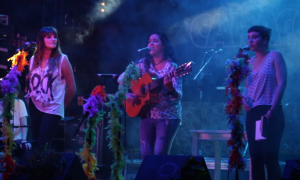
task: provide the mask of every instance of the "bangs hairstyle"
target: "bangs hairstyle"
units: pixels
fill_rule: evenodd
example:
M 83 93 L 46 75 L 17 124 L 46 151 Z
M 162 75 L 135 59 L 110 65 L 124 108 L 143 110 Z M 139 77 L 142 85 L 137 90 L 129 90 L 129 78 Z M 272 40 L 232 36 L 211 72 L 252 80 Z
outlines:
M 272 31 L 272 30 L 266 27 L 262 26 L 253 26 L 248 29 L 248 33 L 251 32 L 257 32 L 261 35 L 262 39 L 266 39 L 266 38 L 268 39 L 267 48 L 270 40 L 270 39 Z
M 60 42 L 58 36 L 57 29 L 51 26 L 46 26 L 48 27 L 43 27 L 39 32 L 37 38 L 37 46 L 36 50 L 34 54 L 34 61 L 32 70 L 38 67 L 40 64 L 42 60 L 44 52 L 45 45 L 44 40 L 45 37 L 49 35 L 53 35 L 57 37 L 57 44 L 56 46 L 52 51 L 50 55 L 50 57 L 48 61 L 49 69 L 48 67 L 48 72 L 50 71 L 54 72 L 53 71 L 59 64 L 59 58 L 62 53 L 60 47 Z

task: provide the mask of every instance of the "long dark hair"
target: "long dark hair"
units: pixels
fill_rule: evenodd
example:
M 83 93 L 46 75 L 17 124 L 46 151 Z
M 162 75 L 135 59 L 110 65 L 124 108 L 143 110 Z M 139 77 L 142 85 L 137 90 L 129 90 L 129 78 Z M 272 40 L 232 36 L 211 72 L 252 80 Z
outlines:
M 165 33 L 161 31 L 156 30 L 149 34 L 147 41 L 148 42 L 150 36 L 154 34 L 158 35 L 161 41 L 162 41 L 162 45 L 164 46 L 163 58 L 165 59 L 169 58 L 170 59 L 177 64 L 178 64 L 175 58 L 174 51 L 172 46 L 168 38 Z M 147 53 L 145 58 L 145 69 L 149 70 L 148 69 L 150 68 L 150 64 L 152 60 L 152 56 L 148 53 Z
M 34 53 L 34 62 L 31 71 L 39 66 L 43 57 L 44 51 L 45 46 L 44 39 L 47 35 L 55 35 L 57 38 L 57 43 L 56 47 L 52 50 L 50 57 L 48 61 L 49 69 L 48 67 L 48 72 L 53 71 L 59 64 L 59 58 L 62 53 L 60 47 L 60 42 L 58 36 L 57 29 L 51 26 L 45 26 L 47 27 L 43 27 L 39 32 L 37 38 L 37 47 Z

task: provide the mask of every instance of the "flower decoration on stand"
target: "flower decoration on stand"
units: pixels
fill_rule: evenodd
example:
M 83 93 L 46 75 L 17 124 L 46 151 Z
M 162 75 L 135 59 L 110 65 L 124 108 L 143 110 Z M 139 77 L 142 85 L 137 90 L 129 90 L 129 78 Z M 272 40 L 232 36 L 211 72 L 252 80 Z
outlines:
M 3 112 L 0 116 L 3 120 L 3 126 L 1 129 L 3 132 L 2 136 L 5 146 L 5 155 L 0 161 L 2 167 L 5 171 L 3 173 L 3 180 L 9 179 L 13 172 L 15 168 L 15 162 L 12 156 L 12 151 L 15 145 L 14 139 L 14 135 L 10 121 L 13 117 L 11 111 L 14 106 L 14 101 L 15 97 L 14 92 L 16 91 L 19 84 L 18 76 L 21 76 L 21 72 L 24 70 L 24 66 L 28 64 L 26 57 L 28 53 L 24 51 L 19 51 L 19 52 L 7 60 L 12 60 L 12 65 L 11 70 L 3 79 L 1 83 L 1 91 L 4 95 L 3 102 Z
M 19 72 L 23 72 L 25 66 L 28 65 L 29 65 L 27 60 L 26 59 L 27 54 L 28 56 L 28 52 L 24 51 L 19 51 L 19 52 L 10 58 L 9 57 L 8 61 L 12 61 L 12 67 L 13 67 L 17 65 L 17 69 Z
M 110 121 L 109 119 L 107 130 L 108 128 L 108 132 L 107 139 L 108 137 L 110 141 L 109 144 L 109 148 L 113 151 L 114 155 L 114 159 L 115 161 L 113 165 L 111 166 L 112 170 L 111 177 L 112 175 L 112 180 L 122 180 L 123 178 L 121 174 L 122 171 L 125 165 L 124 155 L 125 151 L 120 138 L 120 135 L 123 131 L 123 127 L 119 120 L 122 114 L 122 112 L 119 107 L 124 104 L 123 103 L 125 99 L 126 101 L 126 94 L 128 91 L 128 89 L 131 89 L 132 85 L 131 81 L 136 79 L 139 78 L 139 74 L 138 69 L 134 63 L 130 63 L 127 67 L 122 78 L 121 77 L 122 84 L 119 85 L 118 90 L 115 95 L 109 95 L 109 102 L 106 103 L 106 107 L 107 106 L 111 109 L 109 113 Z
M 99 122 L 104 119 L 103 118 L 103 114 L 104 116 L 105 112 L 103 109 L 105 98 L 106 97 L 104 89 L 106 87 L 98 85 L 93 90 L 89 98 L 83 106 L 84 114 L 88 119 L 88 123 L 87 121 L 88 126 L 86 130 L 85 141 L 84 146 L 81 150 L 80 155 L 81 159 L 85 161 L 84 165 L 83 163 L 83 168 L 85 173 L 89 180 L 96 180 L 95 174 L 95 170 L 98 170 L 96 166 L 97 166 L 97 161 L 94 153 L 91 153 L 91 150 L 95 144 L 96 140 L 96 133 L 94 129 L 94 128 L 97 124 Z
M 226 106 L 226 113 L 229 120 L 230 127 L 231 131 L 231 138 L 227 141 L 227 145 L 230 147 L 229 168 L 230 172 L 234 168 L 237 170 L 244 170 L 246 166 L 246 162 L 242 155 L 244 150 L 245 146 L 243 139 L 245 139 L 244 130 L 244 126 L 241 122 L 239 118 L 240 113 L 242 109 L 243 99 L 239 87 L 240 82 L 244 80 L 250 72 L 248 65 L 248 60 L 249 58 L 247 54 L 243 54 L 243 57 L 232 60 L 227 60 L 226 65 L 227 65 L 226 96 L 229 90 L 232 98 L 228 100 Z

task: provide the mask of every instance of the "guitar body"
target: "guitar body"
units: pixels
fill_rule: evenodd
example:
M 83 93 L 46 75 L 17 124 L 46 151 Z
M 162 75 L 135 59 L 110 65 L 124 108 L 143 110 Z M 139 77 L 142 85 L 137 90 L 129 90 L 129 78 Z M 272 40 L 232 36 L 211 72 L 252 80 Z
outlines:
M 132 98 L 128 97 L 127 98 L 124 102 L 125 109 L 128 116 L 133 117 L 139 116 L 144 117 L 149 111 L 152 105 L 158 103 L 158 96 L 157 92 L 159 92 L 164 85 L 163 86 L 163 81 L 164 77 L 159 78 L 158 79 L 156 75 L 151 75 L 147 73 L 144 73 L 140 79 L 132 81 L 132 91 L 137 97 Z M 175 70 L 169 73 L 168 75 L 172 77 L 181 76 L 189 74 L 192 70 L 192 61 L 188 62 L 190 63 L 185 63 L 180 66 Z
M 137 94 L 138 99 L 127 98 L 125 101 L 125 109 L 128 116 L 133 117 L 140 116 L 142 117 L 146 115 L 149 111 L 151 107 L 151 105 L 157 103 L 158 100 L 156 92 L 151 92 L 143 93 L 142 89 L 147 85 L 153 82 L 151 75 L 147 73 L 144 73 L 141 78 L 137 80 L 134 80 L 130 83 L 132 83 L 132 91 L 136 96 Z

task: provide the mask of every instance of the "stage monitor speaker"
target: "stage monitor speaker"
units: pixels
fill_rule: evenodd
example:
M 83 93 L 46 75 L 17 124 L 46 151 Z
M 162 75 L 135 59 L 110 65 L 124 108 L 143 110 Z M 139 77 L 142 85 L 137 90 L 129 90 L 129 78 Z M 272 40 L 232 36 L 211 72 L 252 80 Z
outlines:
M 66 162 L 66 168 L 64 171 L 62 175 L 56 176 L 52 179 L 55 180 L 88 180 L 85 174 L 81 164 L 79 158 L 76 154 L 72 153 L 60 153 L 62 154 L 62 158 L 64 158 Z M 16 176 L 13 174 L 10 179 L 19 180 L 28 180 L 28 176 L 27 174 L 23 174 L 20 176 Z M 21 165 L 26 166 L 27 164 L 27 163 L 25 159 L 25 154 L 20 163 Z
M 300 174 L 298 173 L 294 173 L 292 176 L 291 174 L 294 170 L 295 169 L 300 169 L 300 161 L 299 159 L 297 160 L 287 160 L 286 163 L 283 174 L 282 178 L 285 180 L 289 180 L 300 179 Z
M 148 155 L 144 159 L 138 172 L 135 180 L 168 180 L 171 178 L 177 179 L 179 176 L 180 170 L 184 161 L 190 156 L 181 156 L 161 155 Z M 201 156 L 195 156 L 196 160 L 202 163 L 203 167 L 202 168 L 208 173 L 200 179 L 202 180 L 211 180 L 211 178 L 203 157 Z

